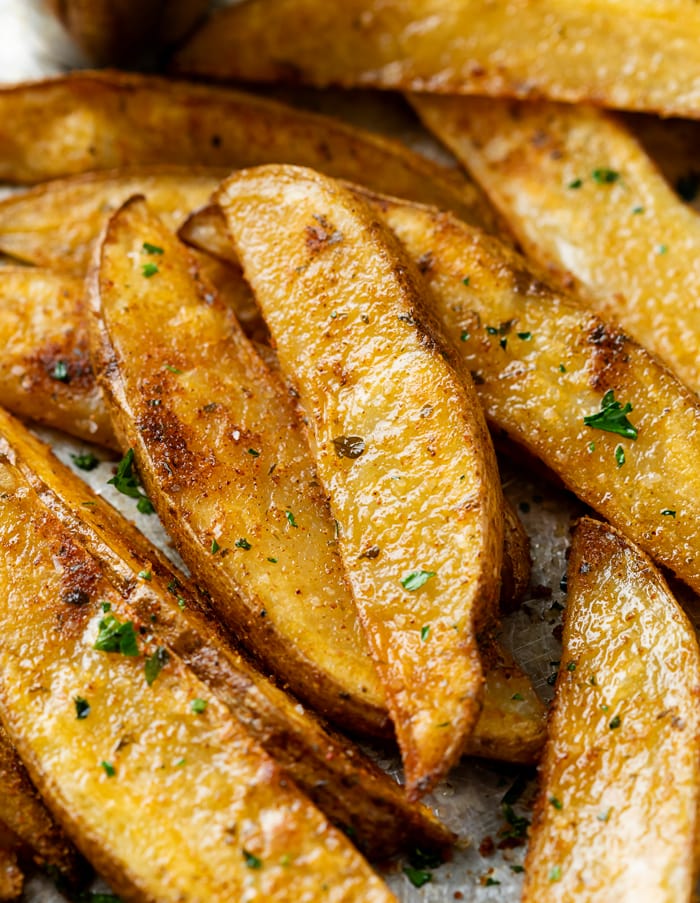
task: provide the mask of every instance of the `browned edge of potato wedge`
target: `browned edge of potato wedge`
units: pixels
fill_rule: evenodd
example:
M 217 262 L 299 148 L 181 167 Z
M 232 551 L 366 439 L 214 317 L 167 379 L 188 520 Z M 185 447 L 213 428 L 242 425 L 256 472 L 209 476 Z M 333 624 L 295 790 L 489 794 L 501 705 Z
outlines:
M 371 203 L 420 268 L 431 289 L 435 312 L 471 371 L 494 438 L 512 441 L 540 461 L 570 489 L 695 590 L 700 593 L 700 409 L 697 396 L 620 329 L 582 307 L 576 298 L 541 281 L 541 271 L 501 242 L 461 222 L 448 213 L 353 188 Z M 627 402 L 633 406 L 630 423 L 638 430 L 636 441 L 586 425 L 583 418 L 602 413 L 603 399 L 612 390 L 621 409 Z M 215 229 L 216 218 L 207 210 L 207 230 Z M 191 235 L 196 231 L 196 221 L 185 225 Z M 215 245 L 222 248 L 224 239 L 220 233 Z
M 214 13 L 175 57 L 174 71 L 223 79 L 300 82 L 317 85 L 366 86 L 450 94 L 474 94 L 531 98 L 544 97 L 571 102 L 589 101 L 604 106 L 651 111 L 697 118 L 700 114 L 700 11 L 692 0 L 642 4 L 631 0 L 615 4 L 582 5 L 574 0 L 550 0 L 514 6 L 489 0 L 371 0 L 346 0 L 342 3 L 324 4 L 322 0 L 252 0 Z
M 583 301 L 605 317 L 619 322 L 634 338 L 657 355 L 694 391 L 700 391 L 700 363 L 697 351 L 700 334 L 700 216 L 678 198 L 632 133 L 621 121 L 596 109 L 543 102 L 534 104 L 471 98 L 434 98 L 415 94 L 411 99 L 427 127 L 437 135 L 471 171 L 503 215 L 529 256 L 579 292 Z
M 561 664 L 550 722 L 550 735 L 540 773 L 541 787 L 530 835 L 522 900 L 526 903 L 573 900 L 589 903 L 640 897 L 673 903 L 690 900 L 694 884 L 698 802 L 700 798 L 700 654 L 694 629 L 662 577 L 645 554 L 611 526 L 584 518 L 575 531 L 568 568 L 568 591 Z
M 266 679 L 234 645 L 212 616 L 211 601 L 187 579 L 133 526 L 56 459 L 43 444 L 6 417 L 5 439 L 10 442 L 26 477 L 66 530 L 78 534 L 85 548 L 100 564 L 103 572 L 120 591 L 136 620 L 149 626 L 157 643 L 174 652 L 228 709 L 334 823 L 342 827 L 368 856 L 382 860 L 411 845 L 445 850 L 453 836 L 423 805 L 408 804 L 400 787 L 376 767 L 348 738 L 338 736 L 294 699 Z M 517 687 L 524 696 L 521 713 L 533 709 L 531 686 Z M 526 718 L 520 726 L 525 743 L 534 731 Z M 509 683 L 514 687 L 524 681 L 516 672 Z M 484 743 L 497 732 L 495 726 L 486 736 Z M 508 736 L 512 744 L 515 731 Z
M 18 844 L 29 852 L 30 857 L 39 868 L 54 875 L 62 882 L 72 885 L 78 882 L 85 872 L 76 850 L 49 813 L 31 782 L 0 721 L 0 825 L 7 829 Z
M 395 899 L 339 830 L 333 828 L 229 710 L 173 649 L 159 645 L 153 620 L 138 617 L 128 602 L 148 580 L 135 574 L 128 587 L 112 579 L 76 528 L 68 528 L 54 510 L 58 501 L 32 478 L 17 446 L 32 442 L 19 424 L 2 414 L 0 477 L 3 488 L 0 518 L 0 628 L 4 639 L 0 661 L 0 706 L 6 728 L 36 787 L 80 850 L 123 898 L 135 901 L 174 901 L 192 897 L 220 900 L 316 899 L 332 881 L 340 900 Z
M 432 788 L 457 760 L 477 720 L 483 689 L 483 675 L 476 636 L 491 620 L 498 596 L 503 546 L 503 502 L 494 451 L 471 380 L 426 307 L 417 270 L 367 206 L 332 179 L 300 167 L 268 166 L 237 173 L 224 182 L 216 195 L 247 280 L 261 308 L 277 350 L 281 368 L 297 392 L 307 417 L 312 449 L 337 527 L 338 542 L 364 631 L 383 685 L 403 760 L 408 796 L 414 798 Z
M 145 194 L 153 208 L 174 231 L 191 211 L 206 203 L 220 180 L 228 173 L 229 169 L 158 165 L 89 173 L 43 183 L 28 190 L 12 194 L 0 201 L 0 252 L 23 262 L 68 272 L 80 277 L 85 275 L 93 253 L 93 245 L 109 215 L 134 194 Z
M 3 350 L 0 360 L 0 397 L 4 405 L 18 415 L 52 427 L 62 428 L 81 439 L 113 447 L 115 440 L 110 418 L 94 376 L 88 352 L 87 309 L 83 279 L 43 269 L 24 267 L 1 267 L 0 272 L 0 346 Z
M 509 661 L 502 664 L 502 653 L 489 641 L 482 645 L 482 655 L 495 664 L 487 669 L 484 707 L 465 752 L 508 761 L 532 763 L 544 742 L 543 708 L 525 675 Z M 74 305 L 48 304 L 35 313 L 33 306 L 40 295 L 34 288 L 20 296 L 1 293 L 3 276 L 0 271 L 0 324 L 9 321 L 8 335 L 12 336 L 11 347 L 17 358 L 4 358 L 16 368 L 22 361 L 35 359 L 43 346 L 37 340 L 46 335 L 57 335 L 52 347 L 54 360 L 69 360 L 73 344 L 87 348 L 87 326 L 82 301 Z M 96 385 L 92 370 L 82 372 L 80 381 L 59 382 L 62 404 L 56 406 L 52 397 L 55 380 L 31 381 L 29 398 L 31 405 L 16 404 L 17 374 L 0 366 L 0 403 L 19 415 L 39 420 L 50 414 L 50 425 L 77 436 L 95 438 L 95 434 L 84 430 L 84 392 L 94 393 Z M 505 514 L 509 527 L 506 532 L 504 551 L 511 550 L 503 559 L 501 606 L 512 607 L 526 588 L 529 562 L 517 516 L 506 504 Z M 225 304 L 230 305 L 243 325 L 250 329 L 254 324 L 241 318 L 256 313 L 246 303 L 248 292 L 239 271 L 225 264 L 219 266 L 211 256 L 199 254 L 197 261 L 202 271 L 213 280 Z M 103 444 L 113 447 L 118 443 L 111 430 L 111 423 L 101 392 L 95 400 L 94 420 L 109 426 L 109 433 L 105 430 Z M 42 269 L 20 269 L 20 283 L 31 286 L 33 279 L 44 285 L 48 274 Z M 343 691 L 343 710 L 337 720 L 346 722 L 344 699 L 351 701 L 363 691 L 349 684 Z M 362 726 L 366 732 L 383 734 L 387 730 L 386 717 L 383 713 L 380 720 Z M 68 292 L 74 277 L 49 273 L 49 283 L 64 286 Z M 374 695 L 383 702 L 383 695 L 373 675 L 375 683 Z M 357 647 L 356 654 L 364 657 L 366 653 L 363 645 Z M 30 327 L 41 316 L 41 330 Z M 524 699 L 512 701 L 513 693 L 518 693 Z M 7 269 L 8 281 L 12 283 L 11 271 Z
M 272 162 L 287 162 L 313 166 L 334 176 L 350 179 L 378 190 L 451 209 L 470 222 L 496 230 L 497 220 L 480 190 L 465 178 L 411 151 L 402 144 L 319 115 L 309 113 L 239 91 L 114 71 L 83 71 L 38 82 L 24 83 L 0 89 L 0 181 L 30 183 L 90 171 L 134 166 L 171 164 L 233 168 Z

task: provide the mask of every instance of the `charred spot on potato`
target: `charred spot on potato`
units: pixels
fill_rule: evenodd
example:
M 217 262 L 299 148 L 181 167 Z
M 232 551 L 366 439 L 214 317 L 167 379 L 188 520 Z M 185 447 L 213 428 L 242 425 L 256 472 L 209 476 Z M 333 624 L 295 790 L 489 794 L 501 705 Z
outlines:
M 585 340 L 592 350 L 589 356 L 588 368 L 591 374 L 589 380 L 590 387 L 602 391 L 606 391 L 617 384 L 619 375 L 625 368 L 629 361 L 629 356 L 627 349 L 628 337 L 619 329 L 594 318 L 591 322 Z
M 84 590 L 77 588 L 71 588 L 64 592 L 61 597 L 62 601 L 69 605 L 80 606 L 87 605 L 90 601 L 90 595 Z
M 306 226 L 305 230 L 306 238 L 306 246 L 312 254 L 318 253 L 326 247 L 342 242 L 343 238 L 343 234 L 331 224 L 324 215 L 314 213 L 313 218 L 316 223 Z

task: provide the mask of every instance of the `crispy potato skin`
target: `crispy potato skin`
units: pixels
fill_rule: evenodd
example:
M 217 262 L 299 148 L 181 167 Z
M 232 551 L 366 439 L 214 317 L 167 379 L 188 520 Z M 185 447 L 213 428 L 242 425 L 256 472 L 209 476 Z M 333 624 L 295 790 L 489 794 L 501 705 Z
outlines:
M 270 162 L 288 162 L 311 166 L 337 177 L 348 178 L 377 190 L 451 209 L 468 221 L 495 230 L 498 224 L 491 208 L 474 184 L 406 149 L 403 145 L 325 117 L 236 91 L 117 72 L 79 72 L 45 81 L 23 84 L 0 90 L 0 180 L 24 184 L 90 171 L 141 165 L 178 165 L 236 168 Z
M 470 169 L 505 218 L 529 256 L 579 293 L 584 302 L 606 318 L 616 321 L 638 341 L 661 358 L 693 391 L 700 391 L 700 360 L 697 350 L 700 339 L 700 219 L 673 192 L 631 132 L 618 120 L 591 108 L 546 103 L 525 104 L 469 98 L 429 98 L 417 95 L 411 99 L 426 125 L 439 136 Z
M 38 793 L 31 783 L 25 769 L 13 747 L 9 737 L 0 723 L 0 824 L 8 829 L 17 841 L 29 850 L 34 861 L 41 869 L 54 869 L 66 882 L 75 883 L 82 871 L 77 852 L 45 807 Z
M 630 0 L 621 4 L 586 4 L 548 0 L 532 3 L 495 3 L 490 0 L 350 0 L 327 5 L 320 0 L 259 0 L 224 9 L 210 17 L 176 57 L 176 71 L 225 79 L 303 82 L 318 85 L 367 86 L 439 93 L 551 98 L 571 102 L 590 101 L 600 105 L 696 117 L 700 108 L 700 13 L 692 0 L 649 2 Z
M 142 534 L 58 461 L 43 444 L 6 418 L 4 430 L 26 479 L 50 507 L 65 531 L 78 531 L 85 548 L 100 564 L 107 577 L 120 591 L 136 621 L 150 625 L 154 641 L 173 651 L 228 709 L 334 823 L 353 830 L 356 844 L 374 859 L 387 858 L 403 847 L 443 849 L 452 842 L 452 835 L 422 806 L 408 805 L 400 787 L 379 770 L 345 737 L 338 737 L 284 691 L 274 686 L 240 653 L 212 616 L 211 604 Z M 150 582 L 135 576 L 144 571 L 152 573 Z
M 11 195 L 0 202 L 0 251 L 27 263 L 69 272 L 78 277 L 84 277 L 90 262 L 94 243 L 109 216 L 134 194 L 144 194 L 153 208 L 173 230 L 177 229 L 189 213 L 207 201 L 220 180 L 226 173 L 226 169 L 200 170 L 190 167 L 171 167 L 158 166 L 87 174 L 51 181 L 24 192 Z
M 79 438 L 105 445 L 115 445 L 111 422 L 95 380 L 89 357 L 85 321 L 86 317 L 85 290 L 82 280 L 44 270 L 4 266 L 0 271 L 0 347 L 4 348 L 0 360 L 0 398 L 5 406 L 21 417 L 35 420 L 46 425 L 65 429 Z
M 359 618 L 385 690 L 404 764 L 409 795 L 415 797 L 433 786 L 457 759 L 478 717 L 483 678 L 475 634 L 489 619 L 498 594 L 503 544 L 502 495 L 493 450 L 468 374 L 464 380 L 445 362 L 453 357 L 423 304 L 417 273 L 368 208 L 332 180 L 302 168 L 271 166 L 245 172 L 226 181 L 216 195 L 244 270 L 276 344 L 282 370 L 294 384 L 306 413 L 320 478 L 328 492 L 347 574 L 355 594 Z M 431 574 L 410 592 L 402 583 L 416 569 Z M 348 436 L 360 437 L 360 452 L 344 451 Z
M 672 903 L 692 898 L 700 774 L 700 655 L 694 630 L 651 561 L 616 530 L 604 524 L 584 518 L 575 533 L 568 571 L 568 595 L 562 658 L 550 722 L 550 737 L 541 769 L 541 786 L 525 867 L 524 902 L 567 901 L 651 900 Z
M 394 899 L 341 833 L 332 828 L 172 648 L 160 673 L 149 687 L 144 672 L 145 659 L 159 648 L 152 621 L 138 618 L 128 600 L 140 578 L 126 590 L 84 543 L 81 527 L 67 528 L 53 510 L 56 501 L 38 493 L 13 440 L 23 429 L 2 414 L 0 557 L 2 651 L 0 655 L 0 704 L 6 726 L 35 784 L 84 854 L 126 900 L 141 901 L 315 899 L 328 898 L 321 886 L 329 884 L 332 899 L 389 901 Z M 106 604 L 121 623 L 132 621 L 137 638 L 138 656 L 100 651 L 93 647 Z M 82 696 L 91 706 L 86 718 L 76 718 L 75 697 Z M 261 859 L 260 869 L 249 867 L 244 850 Z M 207 701 L 203 713 L 192 710 L 195 699 Z
M 475 377 L 476 388 L 494 434 L 502 433 L 542 460 L 568 487 L 693 588 L 700 592 L 700 406 L 696 396 L 621 330 L 571 302 L 570 297 L 546 285 L 524 259 L 498 242 L 440 212 L 394 200 L 377 198 L 376 208 L 414 260 L 421 260 L 441 324 Z M 600 411 L 603 396 L 611 389 L 620 403 L 634 406 L 628 418 L 638 431 L 636 442 L 584 424 L 583 417 Z M 618 464 L 616 448 L 621 446 L 626 460 Z

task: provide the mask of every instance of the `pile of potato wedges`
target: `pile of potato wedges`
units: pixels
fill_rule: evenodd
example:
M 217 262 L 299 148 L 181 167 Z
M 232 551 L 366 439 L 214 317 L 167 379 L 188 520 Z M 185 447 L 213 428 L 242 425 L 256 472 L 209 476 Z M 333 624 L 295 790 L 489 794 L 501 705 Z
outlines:
M 388 860 L 407 853 L 406 890 L 427 885 L 458 839 L 423 801 L 465 756 L 540 768 L 520 891 L 522 901 L 691 901 L 696 880 L 700 791 L 700 649 L 688 614 L 700 585 L 700 222 L 692 203 L 700 193 L 700 10 L 692 0 L 658 4 L 457 2 L 247 0 L 209 13 L 205 3 L 66 3 L 48 4 L 94 64 L 157 65 L 158 75 L 97 68 L 0 88 L 0 182 L 12 187 L 0 209 L 0 901 L 20 898 L 26 873 L 43 870 L 69 899 L 82 899 L 94 869 L 124 901 L 388 901 L 398 899 L 383 878 Z M 584 515 L 572 528 L 560 662 L 550 711 L 499 633 L 501 619 L 532 593 L 529 537 L 502 488 L 503 460 L 574 496 Z M 454 166 L 439 164 L 391 138 L 312 111 L 272 98 L 297 86 L 386 92 L 454 155 Z M 166 554 L 79 476 L 113 460 L 109 483 L 143 516 L 158 517 L 177 556 Z M 81 442 L 67 467 L 36 434 L 37 425 Z M 402 784 L 377 767 L 361 741 L 399 753 Z

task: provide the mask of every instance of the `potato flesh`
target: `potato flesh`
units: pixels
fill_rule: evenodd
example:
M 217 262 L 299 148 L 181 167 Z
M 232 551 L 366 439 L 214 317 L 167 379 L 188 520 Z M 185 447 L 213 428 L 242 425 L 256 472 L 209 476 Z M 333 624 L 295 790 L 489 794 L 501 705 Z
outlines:
M 399 786 L 376 767 L 345 737 L 336 736 L 293 698 L 272 684 L 238 652 L 213 618 L 209 601 L 134 527 L 53 456 L 44 444 L 5 416 L 2 428 L 25 478 L 52 509 L 65 531 L 78 530 L 87 552 L 100 561 L 104 574 L 128 599 L 130 611 L 138 622 L 151 624 L 154 641 L 175 653 L 198 677 L 333 822 L 353 832 L 354 843 L 374 858 L 385 859 L 406 846 L 440 850 L 452 844 L 453 837 L 424 806 L 408 804 Z M 530 709 L 531 688 L 518 688 L 525 699 L 525 704 L 499 703 L 508 714 L 488 736 Z M 40 839 L 41 824 L 35 818 L 27 825 L 34 842 Z M 145 571 L 152 575 L 148 582 L 141 577 L 135 590 L 135 576 Z M 516 673 L 510 678 L 514 686 L 523 682 L 523 676 Z M 538 747 L 529 754 L 535 757 L 544 742 L 543 736 Z M 19 809 L 7 796 L 9 811 Z M 494 669 L 501 660 L 491 653 Z M 541 724 L 541 711 L 532 716 Z M 0 820 L 5 812 L 0 798 Z
M 651 562 L 618 532 L 601 523 L 584 519 L 575 533 L 568 571 L 568 595 L 562 657 L 546 752 L 542 767 L 540 795 L 530 836 L 523 901 L 569 901 L 650 900 L 674 902 L 691 899 L 700 779 L 700 719 L 697 702 L 700 691 L 700 654 L 693 628 Z
M 35 420 L 49 426 L 65 429 L 80 438 L 100 444 L 113 445 L 115 441 L 110 419 L 95 381 L 89 358 L 84 320 L 86 316 L 85 291 L 82 280 L 37 269 L 2 267 L 0 271 L 0 347 L 4 348 L 0 360 L 0 394 L 4 405 L 20 416 Z
M 212 16 L 176 57 L 177 71 L 213 77 L 255 81 L 301 81 L 316 85 L 366 86 L 454 94 L 475 94 L 531 98 L 544 97 L 572 102 L 590 100 L 601 105 L 697 117 L 700 104 L 700 12 L 693 0 L 624 0 L 620 3 L 598 2 L 582 4 L 573 0 L 495 3 L 490 0 L 349 0 L 331 5 L 318 0 L 268 0 L 238 5 Z
M 84 276 L 90 262 L 94 243 L 108 217 L 130 197 L 137 194 L 144 194 L 153 208 L 174 231 L 189 213 L 207 201 L 226 170 L 200 171 L 182 167 L 154 167 L 115 172 L 95 173 L 51 182 L 22 193 L 11 195 L 0 203 L 0 251 L 28 263 L 71 272 L 78 277 Z
M 493 432 L 501 432 L 542 460 L 569 488 L 694 589 L 700 591 L 700 408 L 697 398 L 650 355 L 621 332 L 542 283 L 521 256 L 446 214 L 389 199 L 375 199 L 376 209 L 414 260 L 422 260 L 436 310 L 444 329 L 475 376 L 476 389 Z M 619 403 L 634 406 L 628 420 L 639 430 L 636 441 L 583 424 L 583 417 L 600 411 L 603 397 L 611 389 Z M 625 462 L 619 465 L 617 449 L 621 447 Z
M 618 121 L 594 109 L 544 103 L 531 105 L 479 99 L 428 98 L 416 95 L 412 101 L 426 124 L 472 170 L 531 258 L 564 278 L 572 276 L 585 302 L 605 317 L 618 321 L 635 339 L 657 355 L 694 391 L 700 391 L 700 365 L 697 352 L 700 336 L 700 218 L 676 196 L 632 134 Z
M 45 870 L 53 869 L 65 880 L 71 882 L 77 877 L 79 868 L 76 851 L 48 812 L 30 781 L 24 768 L 16 753 L 6 732 L 0 723 L 0 826 L 8 829 L 18 844 L 23 844 L 29 849 L 36 864 Z
M 135 619 L 124 597 L 81 542 L 78 531 L 66 530 L 14 463 L 12 446 L 3 438 L 0 580 L 3 586 L 0 620 L 5 641 L 0 659 L 0 698 L 7 727 L 35 782 L 83 852 L 126 899 L 137 900 L 326 899 L 325 882 L 332 900 L 394 899 L 350 845 L 295 788 L 210 691 L 173 653 L 150 687 L 144 676 L 144 657 L 157 649 L 148 624 Z M 135 657 L 93 649 L 105 603 L 122 623 L 134 619 L 140 654 Z M 91 706 L 87 718 L 77 719 L 75 697 L 86 698 Z M 90 597 L 85 605 L 68 604 L 66 594 L 80 590 Z M 249 867 L 244 850 L 261 860 L 261 868 Z M 206 700 L 205 712 L 194 712 L 193 701 Z
M 306 413 L 320 477 L 329 494 L 332 511 L 339 524 L 339 541 L 361 621 L 384 687 L 403 759 L 409 795 L 416 795 L 432 786 L 453 764 L 477 718 L 483 679 L 475 635 L 497 597 L 503 543 L 502 498 L 492 448 L 471 386 L 448 367 L 441 353 L 450 356 L 430 329 L 413 270 L 367 209 L 333 181 L 296 167 L 265 167 L 227 179 L 217 195 L 240 260 L 276 344 L 282 370 L 294 382 Z M 410 591 L 403 585 L 415 571 L 432 575 Z M 361 437 L 361 456 L 345 449 L 350 436 Z
M 184 166 L 237 168 L 269 162 L 288 162 L 311 166 L 335 176 L 351 179 L 374 189 L 455 210 L 464 219 L 492 229 L 497 226 L 493 213 L 480 191 L 463 176 L 457 176 L 395 142 L 324 117 L 240 92 L 125 73 L 77 72 L 67 76 L 0 89 L 0 181 L 27 184 L 84 172 L 129 166 L 175 164 Z

